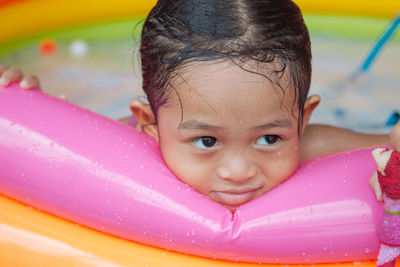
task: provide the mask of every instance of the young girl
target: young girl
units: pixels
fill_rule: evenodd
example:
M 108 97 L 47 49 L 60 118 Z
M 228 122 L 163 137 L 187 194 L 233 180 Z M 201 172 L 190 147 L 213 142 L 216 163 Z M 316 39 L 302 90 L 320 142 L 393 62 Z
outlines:
M 291 0 L 160 0 L 147 17 L 143 27 L 140 52 L 142 61 L 143 87 L 150 104 L 135 100 L 130 104 L 137 121 L 137 128 L 155 138 L 159 143 L 162 154 L 167 165 L 181 180 L 207 196 L 233 210 L 270 190 L 290 177 L 296 170 L 300 162 L 317 156 L 360 147 L 389 144 L 387 136 L 361 134 L 338 128 L 322 125 L 307 125 L 311 115 L 320 102 L 319 95 L 308 96 L 311 77 L 311 56 L 309 35 L 298 7 Z M 3 70 L 0 84 L 5 85 L 12 81 L 21 80 L 22 74 L 16 70 Z M 22 80 L 21 85 L 27 88 L 38 86 L 37 79 L 30 77 Z

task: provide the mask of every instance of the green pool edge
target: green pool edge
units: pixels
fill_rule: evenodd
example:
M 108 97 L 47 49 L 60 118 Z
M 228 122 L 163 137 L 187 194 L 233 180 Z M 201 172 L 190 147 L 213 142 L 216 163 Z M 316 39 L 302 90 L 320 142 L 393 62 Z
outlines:
M 144 17 L 136 17 L 130 19 L 96 22 L 77 26 L 73 26 L 25 37 L 5 43 L 0 44 L 0 59 L 6 55 L 16 52 L 27 46 L 34 44 L 39 44 L 41 40 L 48 39 L 53 39 L 57 42 L 70 42 L 77 39 L 82 39 L 88 42 L 111 41 L 127 40 L 131 38 L 132 42 L 138 42 Z M 389 23 L 391 19 L 378 18 L 330 15 L 310 14 L 305 14 L 304 19 L 311 35 L 326 35 L 350 39 L 364 39 L 373 40 L 379 37 Z M 392 42 L 400 42 L 400 30 L 398 30 L 392 38 Z
M 130 38 L 134 41 L 138 41 L 142 27 L 143 18 L 133 18 L 131 19 L 118 20 L 97 22 L 70 27 L 66 27 L 51 31 L 37 34 L 20 38 L 19 39 L 0 44 L 0 59 L 8 54 L 13 53 L 33 44 L 39 44 L 42 40 L 51 39 L 61 43 L 70 42 L 74 40 L 80 39 L 88 42 L 111 41 L 126 40 Z

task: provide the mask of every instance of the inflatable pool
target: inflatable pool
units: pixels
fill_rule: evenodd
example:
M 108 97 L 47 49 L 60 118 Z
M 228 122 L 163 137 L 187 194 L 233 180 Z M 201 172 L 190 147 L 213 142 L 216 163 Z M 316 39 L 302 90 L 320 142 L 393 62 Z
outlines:
M 129 127 L 45 94 L 36 90 L 24 91 L 17 86 L 0 89 L 0 133 L 3 138 L 0 144 L 1 159 L 0 164 L 0 193 L 27 204 L 90 228 L 140 243 L 188 254 L 231 261 L 282 263 L 313 263 L 364 260 L 373 259 L 376 255 L 379 245 L 375 231 L 381 208 L 368 184 L 368 180 L 375 168 L 368 149 L 340 154 L 312 161 L 303 165 L 294 176 L 267 194 L 241 207 L 234 213 L 196 192 L 173 176 L 163 163 L 156 142 L 144 134 Z
M 224 208 L 200 195 L 178 181 L 163 165 L 155 144 L 144 136 L 123 125 L 65 102 L 54 99 L 36 91 L 23 92 L 17 88 L 2 88 L 0 92 L 0 191 L 4 196 L 0 198 L 1 256 L 10 266 L 32 263 L 54 265 L 83 265 L 196 266 L 225 266 L 231 261 L 277 264 L 329 263 L 346 265 L 363 264 L 373 266 L 378 250 L 378 242 L 375 230 L 381 209 L 367 183 L 375 167 L 368 150 L 354 151 L 312 161 L 302 166 L 295 176 L 265 196 L 242 207 L 233 215 Z M 45 1 L 4 1 L 3 9 L 29 5 L 42 5 Z M 293 188 L 301 189 L 302 194 L 293 194 Z M 340 194 L 333 194 L 332 188 L 340 188 Z M 130 159 L 138 157 L 139 152 L 140 158 L 133 163 Z M 252 263 L 240 263 L 248 267 Z

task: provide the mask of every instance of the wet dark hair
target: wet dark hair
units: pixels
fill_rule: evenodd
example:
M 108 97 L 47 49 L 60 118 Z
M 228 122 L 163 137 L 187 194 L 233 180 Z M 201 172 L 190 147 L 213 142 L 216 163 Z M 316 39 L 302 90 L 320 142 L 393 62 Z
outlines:
M 143 26 L 140 51 L 142 64 L 143 88 L 149 100 L 152 110 L 156 116 L 159 107 L 168 101 L 167 93 L 168 88 L 175 90 L 170 82 L 178 75 L 177 70 L 184 68 L 189 62 L 202 61 L 231 60 L 240 67 L 244 68 L 245 62 L 254 61 L 260 64 L 271 63 L 274 68 L 269 74 L 257 73 L 264 76 L 272 82 L 279 85 L 279 80 L 288 69 L 290 85 L 294 90 L 294 104 L 298 104 L 299 114 L 298 121 L 302 122 L 304 105 L 309 91 L 311 76 L 311 56 L 309 35 L 300 10 L 292 0 L 159 0 L 146 19 Z

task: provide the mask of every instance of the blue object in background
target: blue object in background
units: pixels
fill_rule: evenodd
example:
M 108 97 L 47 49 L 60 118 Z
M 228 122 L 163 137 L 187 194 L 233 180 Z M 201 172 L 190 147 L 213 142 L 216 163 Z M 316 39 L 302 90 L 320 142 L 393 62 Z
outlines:
M 386 122 L 386 126 L 393 126 L 398 122 L 400 118 L 400 113 L 396 111 L 392 113 Z
M 398 28 L 400 24 L 400 12 L 389 24 L 389 25 L 378 39 L 375 44 L 367 55 L 363 62 L 359 68 L 352 76 L 352 80 L 353 80 L 357 79 L 359 75 L 366 72 L 370 67 L 375 60 L 377 56 L 382 50 L 384 46 L 390 39 L 394 34 Z
M 343 118 L 346 114 L 345 110 L 338 108 L 337 107 L 334 111 L 334 115 L 339 118 Z

